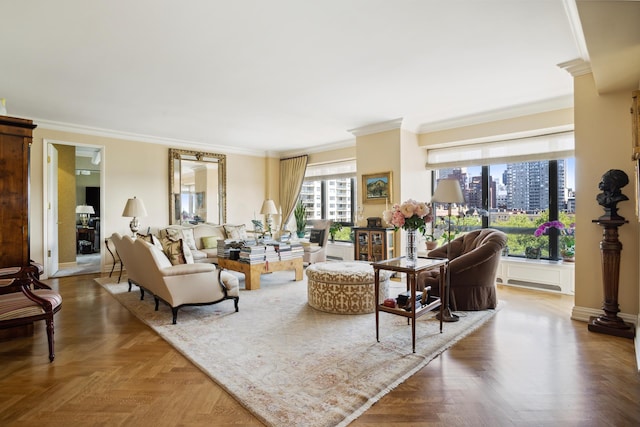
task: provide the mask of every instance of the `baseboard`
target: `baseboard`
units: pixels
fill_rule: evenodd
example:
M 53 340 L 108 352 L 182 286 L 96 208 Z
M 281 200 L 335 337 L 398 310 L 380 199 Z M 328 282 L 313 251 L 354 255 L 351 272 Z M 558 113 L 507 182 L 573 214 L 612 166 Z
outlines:
M 76 268 L 78 266 L 77 262 L 69 262 L 65 263 L 59 263 L 58 265 L 58 269 L 72 268 Z
M 585 307 L 574 306 L 572 310 L 571 319 L 585 322 L 589 321 L 590 317 L 596 317 L 602 315 L 603 313 L 602 309 L 597 309 Z M 630 314 L 622 313 L 618 313 L 618 316 L 624 321 L 633 324 L 637 329 L 638 323 L 638 316 Z

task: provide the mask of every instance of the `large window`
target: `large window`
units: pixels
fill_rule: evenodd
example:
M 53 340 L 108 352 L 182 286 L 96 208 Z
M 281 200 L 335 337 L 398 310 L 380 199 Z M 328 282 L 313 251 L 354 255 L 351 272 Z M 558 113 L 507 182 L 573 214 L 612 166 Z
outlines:
M 355 161 L 308 166 L 300 195 L 300 199 L 307 209 L 307 220 L 330 219 L 343 227 L 335 232 L 335 241 L 351 241 L 351 228 L 354 224 L 357 198 L 356 187 Z
M 451 225 L 454 233 L 462 233 L 476 228 L 487 227 L 499 229 L 508 234 L 508 254 L 512 256 L 525 256 L 549 259 L 559 259 L 560 253 L 561 231 L 557 228 L 546 228 L 542 236 L 533 235 L 539 227 L 549 221 L 559 221 L 567 228 L 575 225 L 575 202 L 574 157 L 554 160 L 543 160 L 474 166 L 444 168 L 434 171 L 434 183 L 443 178 L 452 178 L 459 181 L 465 200 L 464 206 L 455 206 L 452 212 L 454 218 Z M 441 206 L 436 212 L 438 221 L 442 224 L 446 223 L 448 213 Z

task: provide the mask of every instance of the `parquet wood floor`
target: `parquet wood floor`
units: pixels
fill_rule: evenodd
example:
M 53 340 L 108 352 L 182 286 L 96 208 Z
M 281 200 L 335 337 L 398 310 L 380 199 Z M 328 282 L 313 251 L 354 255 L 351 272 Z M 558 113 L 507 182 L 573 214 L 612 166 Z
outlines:
M 377 426 L 640 426 L 640 378 L 637 373 L 632 340 L 588 332 L 586 324 L 569 319 L 573 297 L 499 286 L 499 298 L 507 303 L 487 324 L 448 350 L 386 396 L 353 423 L 354 427 Z M 254 426 L 262 424 L 228 394 L 129 312 L 93 281 L 94 275 L 54 279 L 46 281 L 63 294 L 63 309 L 56 317 L 56 361 L 48 364 L 44 325 L 40 321 L 33 337 L 0 342 L 0 426 Z

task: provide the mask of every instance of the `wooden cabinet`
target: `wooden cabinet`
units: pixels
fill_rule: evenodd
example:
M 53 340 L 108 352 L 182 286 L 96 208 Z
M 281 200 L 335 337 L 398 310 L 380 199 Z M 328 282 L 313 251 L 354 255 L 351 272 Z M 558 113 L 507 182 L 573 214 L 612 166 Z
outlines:
M 377 262 L 395 257 L 394 238 L 394 233 L 393 228 L 374 228 L 354 227 L 355 239 L 354 247 L 355 249 L 354 260 Z
M 14 266 L 26 266 L 30 264 L 29 234 L 29 155 L 33 129 L 37 126 L 30 120 L 4 116 L 0 116 L 0 268 Z

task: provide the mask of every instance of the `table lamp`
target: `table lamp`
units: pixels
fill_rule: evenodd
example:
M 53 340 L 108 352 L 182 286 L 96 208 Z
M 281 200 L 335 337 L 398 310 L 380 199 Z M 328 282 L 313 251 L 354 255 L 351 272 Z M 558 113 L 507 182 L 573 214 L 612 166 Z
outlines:
M 76 213 L 80 215 L 80 219 L 83 226 L 83 227 L 87 227 L 88 226 L 89 216 L 91 214 L 95 214 L 95 210 L 94 210 L 93 206 L 85 205 L 78 205 L 76 208 Z
M 447 245 L 447 259 L 450 260 L 451 225 L 451 208 L 453 203 L 464 203 L 464 197 L 461 190 L 459 182 L 457 179 L 440 179 L 432 197 L 432 202 L 435 202 L 447 204 L 448 210 L 448 222 Z M 445 307 L 442 320 L 446 322 L 454 322 L 459 320 L 459 317 L 451 312 L 449 305 L 450 295 L 450 269 L 447 265 L 446 276 L 445 303 Z
M 132 217 L 130 224 L 130 229 L 134 238 L 139 228 L 139 221 L 138 217 L 142 217 L 147 216 L 147 212 L 143 202 L 141 199 L 137 199 L 134 195 L 134 198 L 128 199 L 122 214 L 123 217 Z
M 272 231 L 272 220 L 271 215 L 278 214 L 278 211 L 274 202 L 272 199 L 266 199 L 263 203 L 260 213 L 265 215 L 266 233 L 267 234 L 271 235 Z

